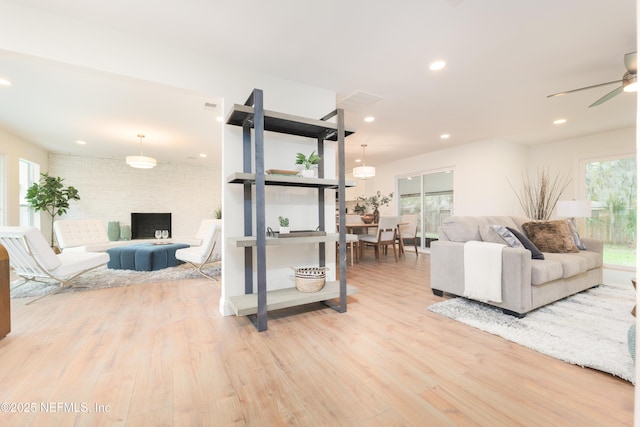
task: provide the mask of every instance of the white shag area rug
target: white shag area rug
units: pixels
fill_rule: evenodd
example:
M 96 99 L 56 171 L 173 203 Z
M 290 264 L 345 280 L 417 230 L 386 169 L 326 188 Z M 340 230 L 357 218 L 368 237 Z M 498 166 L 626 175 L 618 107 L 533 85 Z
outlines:
M 72 280 L 69 287 L 59 290 L 60 284 L 54 281 L 29 281 L 25 282 L 22 278 L 15 280 L 11 283 L 10 298 L 35 297 L 45 295 L 57 291 L 61 293 L 144 284 L 176 280 L 205 278 L 189 264 L 182 264 L 175 267 L 171 267 L 155 271 L 141 271 L 108 269 L 104 266 L 87 272 Z M 217 261 L 204 266 L 203 271 L 211 277 L 220 276 L 221 262 Z
M 636 320 L 630 313 L 635 303 L 635 293 L 632 285 L 604 284 L 532 311 L 521 319 L 503 314 L 500 309 L 463 298 L 454 298 L 428 306 L 430 311 L 504 338 L 534 350 L 569 363 L 598 370 L 612 374 L 635 384 L 634 363 L 629 351 L 627 334 L 630 327 Z

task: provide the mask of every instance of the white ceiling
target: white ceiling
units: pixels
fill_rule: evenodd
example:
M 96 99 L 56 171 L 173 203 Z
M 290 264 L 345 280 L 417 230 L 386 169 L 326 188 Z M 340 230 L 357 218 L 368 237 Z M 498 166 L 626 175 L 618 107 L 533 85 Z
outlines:
M 78 0 L 15 0 L 11 1 L 159 43 L 199 52 L 273 75 L 338 92 L 337 102 L 355 91 L 363 91 L 383 98 L 369 107 L 346 112 L 348 126 L 357 132 L 347 140 L 347 168 L 361 153 L 360 144 L 367 143 L 367 164 L 378 164 L 452 146 L 487 139 L 502 139 L 524 144 L 541 143 L 635 126 L 636 95 L 623 94 L 600 106 L 588 109 L 591 103 L 617 86 L 608 86 L 548 99 L 548 94 L 618 79 L 624 74 L 623 54 L 636 50 L 636 2 L 632 0 L 546 0 L 528 1 L 488 0 L 441 0 L 393 2 L 373 0 L 327 0 L 312 3 L 295 0 L 182 1 L 120 0 L 89 2 Z M 205 102 L 219 103 L 215 98 L 122 77 L 74 68 L 0 51 L 0 76 L 10 75 L 15 84 L 10 88 L 0 88 L 0 126 L 53 151 L 114 157 L 136 154 L 138 131 L 148 134 L 142 150 L 164 162 L 198 161 L 200 152 L 211 151 L 211 140 L 217 133 L 211 117 L 222 113 L 203 108 Z M 446 59 L 447 67 L 436 74 L 427 69 L 433 59 Z M 91 143 L 83 148 L 74 144 L 79 137 Z M 373 124 L 361 121 L 367 114 L 377 117 Z M 562 117 L 569 121 L 560 127 L 551 122 Z M 446 142 L 438 138 L 443 132 L 452 135 Z

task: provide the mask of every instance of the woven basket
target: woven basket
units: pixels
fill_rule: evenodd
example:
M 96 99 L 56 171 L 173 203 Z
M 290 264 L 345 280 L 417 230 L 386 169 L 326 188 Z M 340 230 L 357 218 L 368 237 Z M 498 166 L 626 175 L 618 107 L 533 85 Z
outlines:
M 291 267 L 295 273 L 295 284 L 298 291 L 307 293 L 320 291 L 324 287 L 326 280 L 326 276 L 325 272 L 328 268 L 324 267 Z

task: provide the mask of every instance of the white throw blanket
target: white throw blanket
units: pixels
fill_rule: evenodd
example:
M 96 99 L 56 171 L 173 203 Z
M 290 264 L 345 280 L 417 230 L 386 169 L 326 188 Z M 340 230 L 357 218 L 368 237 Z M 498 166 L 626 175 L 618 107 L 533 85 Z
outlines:
M 480 301 L 502 302 L 501 281 L 502 259 L 502 249 L 505 245 L 497 243 L 474 241 L 467 241 L 464 246 L 464 271 L 465 283 L 464 296 Z

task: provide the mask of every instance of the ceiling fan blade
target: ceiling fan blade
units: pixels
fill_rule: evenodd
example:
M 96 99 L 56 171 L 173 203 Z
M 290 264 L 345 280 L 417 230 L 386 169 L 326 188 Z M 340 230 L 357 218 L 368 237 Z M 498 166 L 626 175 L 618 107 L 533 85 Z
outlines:
M 609 100 L 619 94 L 623 92 L 623 86 L 621 86 L 608 93 L 599 99 L 589 106 L 590 107 L 598 106 L 599 105 Z
M 576 92 L 590 89 L 604 86 L 609 85 L 616 83 L 622 83 L 622 80 L 615 80 L 617 81 L 613 81 L 594 85 L 580 88 L 561 92 L 553 94 L 547 96 L 547 98 L 559 96 L 567 94 Z
M 634 74 L 638 73 L 637 72 L 637 52 L 631 52 L 633 53 L 629 53 L 625 54 L 624 60 L 625 66 L 629 72 L 629 73 Z

